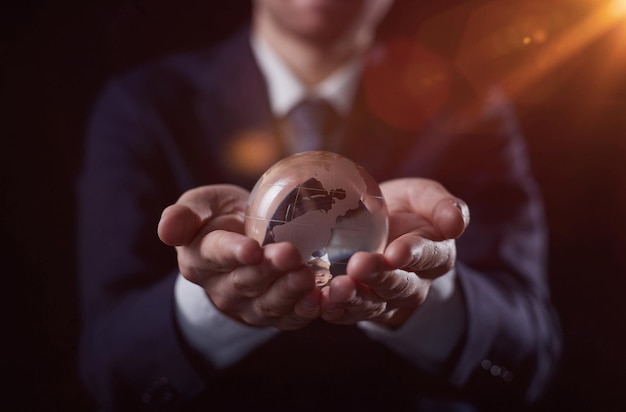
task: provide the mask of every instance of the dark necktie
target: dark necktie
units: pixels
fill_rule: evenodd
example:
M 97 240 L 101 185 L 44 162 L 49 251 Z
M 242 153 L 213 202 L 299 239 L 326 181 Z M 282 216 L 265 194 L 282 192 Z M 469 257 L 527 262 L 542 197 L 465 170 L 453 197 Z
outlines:
M 336 136 L 339 123 L 339 119 L 338 115 L 331 105 L 325 99 L 308 99 L 304 100 L 294 107 L 289 113 L 287 117 L 287 133 L 293 144 L 292 146 L 295 152 L 315 150 L 328 150 L 333 146 L 331 142 Z

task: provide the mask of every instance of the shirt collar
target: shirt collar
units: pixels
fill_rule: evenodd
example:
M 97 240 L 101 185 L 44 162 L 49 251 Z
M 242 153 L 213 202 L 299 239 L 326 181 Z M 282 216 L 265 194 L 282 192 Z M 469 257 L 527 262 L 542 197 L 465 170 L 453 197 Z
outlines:
M 356 58 L 338 69 L 327 78 L 313 87 L 308 87 L 302 82 L 297 77 L 266 41 L 252 33 L 251 42 L 254 55 L 267 84 L 270 103 L 273 114 L 278 117 L 284 116 L 297 104 L 302 100 L 309 97 L 317 97 L 326 99 L 340 115 L 347 115 L 351 107 L 357 88 L 362 64 L 361 60 Z

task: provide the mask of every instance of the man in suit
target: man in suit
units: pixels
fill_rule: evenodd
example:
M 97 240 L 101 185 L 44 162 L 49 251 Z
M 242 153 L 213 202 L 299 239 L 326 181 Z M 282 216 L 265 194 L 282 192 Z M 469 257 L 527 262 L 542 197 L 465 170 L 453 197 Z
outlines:
M 518 405 L 535 401 L 546 387 L 559 355 L 560 343 L 544 271 L 545 239 L 542 209 L 510 108 L 496 91 L 485 98 L 476 97 L 435 56 L 416 47 L 403 48 L 402 43 L 378 43 L 374 32 L 392 1 L 255 0 L 252 25 L 218 47 L 168 58 L 113 79 L 94 109 L 80 185 L 80 266 L 85 321 L 81 353 L 83 377 L 102 410 L 244 410 L 249 407 L 273 410 L 441 410 L 465 410 L 488 405 Z M 243 234 L 242 214 L 251 186 L 268 166 L 290 153 L 319 148 L 339 152 L 363 166 L 379 181 L 390 212 L 390 237 L 384 253 L 357 253 L 349 262 L 346 275 L 336 277 L 325 288 L 316 288 L 314 275 L 290 243 L 274 243 L 262 246 Z M 329 103 L 335 120 L 319 134 L 304 132 L 291 120 L 305 99 Z M 425 90 L 414 68 L 426 65 L 441 68 Z

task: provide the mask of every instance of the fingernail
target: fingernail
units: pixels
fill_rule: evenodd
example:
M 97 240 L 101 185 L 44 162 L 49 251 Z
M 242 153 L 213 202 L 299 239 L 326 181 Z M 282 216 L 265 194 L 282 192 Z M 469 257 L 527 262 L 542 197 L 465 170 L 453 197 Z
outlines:
M 466 204 L 461 202 L 457 200 L 451 200 L 452 205 L 456 207 L 461 213 L 463 221 L 466 226 L 469 222 L 469 210 Z

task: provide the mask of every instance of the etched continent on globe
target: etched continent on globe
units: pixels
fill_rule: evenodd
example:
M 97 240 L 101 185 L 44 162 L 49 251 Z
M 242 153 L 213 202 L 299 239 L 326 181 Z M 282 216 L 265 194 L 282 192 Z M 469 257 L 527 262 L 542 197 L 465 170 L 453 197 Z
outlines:
M 386 206 L 378 184 L 361 166 L 342 156 L 329 152 L 316 151 L 300 153 L 283 159 L 266 171 L 253 188 L 247 205 L 245 221 L 246 234 L 264 245 L 277 242 L 288 241 L 295 245 L 305 260 L 316 272 L 318 286 L 326 285 L 334 275 L 344 274 L 348 260 L 357 251 L 382 252 L 387 240 L 388 226 Z

